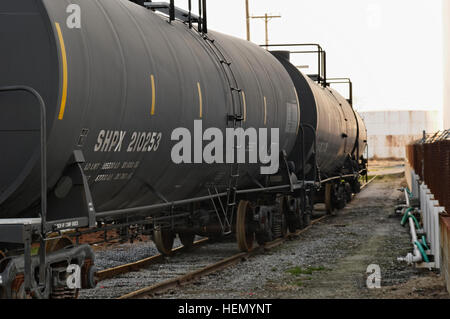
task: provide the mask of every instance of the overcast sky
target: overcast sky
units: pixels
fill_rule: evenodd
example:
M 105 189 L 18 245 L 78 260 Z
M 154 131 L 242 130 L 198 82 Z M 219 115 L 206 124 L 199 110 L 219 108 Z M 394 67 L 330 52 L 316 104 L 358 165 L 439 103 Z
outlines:
M 281 15 L 282 19 L 275 19 L 270 22 L 269 31 L 270 43 L 312 42 L 321 44 L 328 53 L 328 77 L 351 77 L 354 83 L 354 95 L 356 107 L 359 111 L 373 110 L 442 109 L 442 67 L 443 63 L 442 4 L 441 0 L 264 0 L 249 0 L 251 15 L 262 15 L 266 13 Z M 245 0 L 229 0 L 225 1 L 209 0 L 208 5 L 209 28 L 242 38 L 246 38 L 245 17 Z M 264 20 L 252 20 L 251 25 L 252 41 L 259 44 L 264 44 Z M 314 61 L 305 56 L 299 56 L 292 62 L 297 65 L 311 65 L 303 72 L 316 74 Z M 176 0 L 176 5 L 187 9 L 187 0 Z

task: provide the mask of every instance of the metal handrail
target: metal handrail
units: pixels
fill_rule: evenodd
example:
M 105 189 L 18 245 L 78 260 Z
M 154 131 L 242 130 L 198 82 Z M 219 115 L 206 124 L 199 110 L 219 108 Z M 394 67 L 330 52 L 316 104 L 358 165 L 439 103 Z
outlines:
M 327 79 L 326 52 L 319 44 L 313 43 L 295 43 L 293 44 L 268 44 L 260 45 L 260 47 L 264 47 L 267 49 L 270 47 L 297 47 L 312 46 L 317 47 L 317 51 L 288 51 L 293 54 L 296 53 L 318 53 L 318 80 L 317 78 L 318 83 L 324 87 L 328 86 Z
M 349 98 L 348 100 L 350 104 L 352 107 L 353 109 L 353 84 L 350 78 L 328 78 L 327 81 L 331 84 L 348 84 L 349 86 Z
M 9 92 L 22 91 L 27 92 L 34 96 L 39 103 L 40 109 L 40 131 L 41 165 L 41 213 L 42 229 L 41 227 L 42 234 L 45 234 L 45 228 L 47 213 L 47 165 L 46 126 L 46 108 L 45 103 L 42 97 L 36 90 L 31 87 L 22 85 L 18 85 L 16 86 L 10 86 L 0 87 L 0 92 Z
M 45 242 L 47 221 L 47 149 L 46 142 L 47 138 L 46 121 L 46 108 L 45 103 L 42 97 L 34 88 L 23 85 L 18 85 L 14 86 L 10 86 L 0 87 L 0 92 L 16 92 L 21 91 L 29 93 L 35 97 L 39 104 L 40 108 L 40 141 L 41 163 L 41 228 L 40 251 L 40 261 L 39 282 L 42 286 L 45 282 L 46 270 L 44 266 L 46 262 Z M 31 266 L 28 258 L 31 256 L 25 256 L 25 267 L 28 271 L 25 271 L 25 288 L 28 292 L 31 288 Z M 31 253 L 28 248 L 24 251 Z

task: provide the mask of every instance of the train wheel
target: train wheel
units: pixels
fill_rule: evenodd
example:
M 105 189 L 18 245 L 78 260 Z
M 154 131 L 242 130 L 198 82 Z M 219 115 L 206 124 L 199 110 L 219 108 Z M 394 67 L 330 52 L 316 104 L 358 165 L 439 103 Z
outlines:
M 296 223 L 297 229 L 303 229 L 307 226 L 304 225 L 304 214 L 302 208 L 302 199 L 298 198 L 297 201 L 297 205 L 296 218 L 297 216 Z
M 344 184 L 340 184 L 337 186 L 336 195 L 336 206 L 339 210 L 343 209 L 346 205 L 346 193 Z
M 283 197 L 281 201 L 280 199 L 280 204 L 279 208 L 281 212 L 281 236 L 282 238 L 286 238 L 288 235 L 288 229 L 287 214 L 288 206 L 287 208 L 289 198 L 287 197 Z
M 9 262 L 9 261 L 4 258 L 6 258 L 6 254 L 2 251 L 0 251 L 0 273 L 2 273 L 6 268 Z M 7 298 L 5 289 L 0 286 L 0 299 L 5 299 Z
M 173 252 L 172 251 L 174 240 L 174 236 L 173 232 L 169 229 L 158 227 L 153 231 L 153 240 L 159 252 L 163 255 L 169 255 Z
M 74 246 L 72 241 L 68 236 L 63 236 L 63 237 L 52 239 L 46 242 L 45 248 L 47 254 L 65 249 L 67 247 Z M 52 287 L 49 297 L 51 299 L 77 299 L 79 295 L 79 289 L 70 289 L 67 287 Z M 63 265 L 66 266 L 68 265 Z
M 21 275 L 16 276 L 12 284 L 11 291 L 11 298 L 14 299 L 32 299 L 25 291 L 24 277 L 22 273 Z
M 187 233 L 180 233 L 178 234 L 181 242 L 186 250 L 190 250 L 193 246 L 195 235 L 194 233 L 189 233 L 185 232 Z
M 291 196 L 288 196 L 286 202 L 286 206 L 287 212 L 286 217 L 286 221 L 289 232 L 293 233 L 300 227 L 298 222 L 299 218 L 298 216 L 300 216 L 298 208 L 298 199 L 295 198 Z
M 289 232 L 287 219 L 285 214 L 283 214 L 282 217 L 282 236 L 283 238 L 287 238 Z
M 303 215 L 303 222 L 304 228 L 305 228 L 311 225 L 311 214 L 308 212 Z
M 349 183 L 345 183 L 345 187 L 346 201 L 347 203 L 351 202 L 352 198 L 352 191 L 351 187 Z
M 332 199 L 333 188 L 333 184 L 328 183 L 325 187 L 325 199 L 326 213 L 330 215 L 334 212 L 334 207 Z
M 65 236 L 59 238 L 47 241 L 45 247 L 46 252 L 47 254 L 61 250 L 67 247 L 73 246 L 73 243 L 71 239 Z
M 356 194 L 360 193 L 361 189 L 361 182 L 360 184 L 359 180 L 355 179 L 352 184 L 351 187 L 352 185 L 352 192 Z
M 236 228 L 236 235 L 239 249 L 244 252 L 248 252 L 252 250 L 255 234 L 249 228 L 249 224 L 251 220 L 253 214 L 249 202 L 243 200 L 239 202 L 237 211 Z
M 96 287 L 98 282 L 98 279 L 96 278 L 96 274 L 98 270 L 93 264 L 92 260 L 90 259 L 85 259 L 81 272 L 82 276 L 82 286 L 83 288 L 92 289 Z
M 311 220 L 312 216 L 313 208 L 312 200 L 310 196 L 305 196 L 306 204 L 306 209 L 304 213 L 302 215 L 302 220 L 303 226 L 304 228 L 310 226 L 311 224 Z

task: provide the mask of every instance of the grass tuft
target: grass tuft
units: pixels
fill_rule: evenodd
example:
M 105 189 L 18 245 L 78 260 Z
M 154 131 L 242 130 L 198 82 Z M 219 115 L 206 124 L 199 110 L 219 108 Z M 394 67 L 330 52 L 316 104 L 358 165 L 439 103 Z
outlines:
M 312 275 L 314 271 L 315 272 L 320 271 L 325 271 L 326 269 L 326 268 L 322 266 L 316 267 L 309 267 L 305 268 L 305 269 L 298 266 L 286 270 L 288 271 L 285 272 L 292 274 L 290 275 L 298 276 L 303 274 L 306 275 Z

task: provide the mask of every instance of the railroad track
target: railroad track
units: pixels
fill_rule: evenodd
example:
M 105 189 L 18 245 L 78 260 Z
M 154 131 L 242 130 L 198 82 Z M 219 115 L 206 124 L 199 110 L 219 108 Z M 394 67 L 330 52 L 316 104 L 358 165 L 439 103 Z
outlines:
M 375 175 L 375 176 L 368 181 L 368 182 L 361 186 L 361 190 L 367 186 L 378 177 L 379 177 L 379 175 Z
M 249 252 L 241 252 L 199 269 L 165 281 L 128 293 L 117 298 L 118 299 L 135 299 L 154 296 L 152 295 L 163 293 L 175 288 L 186 285 L 197 279 L 222 270 L 235 265 L 242 261 L 279 246 L 285 242 L 289 238 L 296 237 L 310 229 L 314 224 L 318 223 L 330 215 L 326 215 L 313 220 L 309 226 L 290 235 L 286 238 L 280 238 L 268 243 L 263 246 L 260 246 Z
M 281 245 L 289 238 L 296 237 L 310 229 L 314 224 L 318 223 L 331 215 L 326 215 L 315 219 L 311 223 L 311 225 L 290 235 L 286 238 L 279 238 L 262 246 L 260 246 L 250 252 L 242 252 L 235 254 L 230 257 L 223 257 L 218 261 L 207 265 L 201 268 L 160 282 L 134 291 L 120 296 L 116 299 L 134 299 L 141 298 L 163 293 L 167 291 L 190 283 L 197 279 L 232 266 L 253 256 L 257 255 Z M 160 254 L 131 263 L 122 265 L 97 272 L 96 277 L 99 282 L 124 274 L 141 270 L 153 264 L 163 263 L 166 257 Z M 193 248 L 197 248 L 209 242 L 207 238 L 194 242 Z M 173 250 L 173 255 L 183 252 L 186 249 L 182 246 Z M 366 187 L 378 177 L 378 175 L 370 179 L 368 182 L 361 186 L 361 190 Z
M 161 254 L 153 256 L 134 262 L 103 270 L 97 272 L 96 277 L 98 282 L 108 279 L 112 278 L 119 275 L 134 271 L 137 271 L 152 264 L 160 263 L 163 262 L 165 257 Z M 198 247 L 208 242 L 210 239 L 206 238 L 194 242 L 192 248 Z M 180 253 L 186 250 L 184 246 L 183 246 L 173 249 L 172 254 Z

